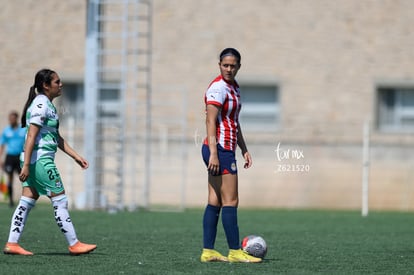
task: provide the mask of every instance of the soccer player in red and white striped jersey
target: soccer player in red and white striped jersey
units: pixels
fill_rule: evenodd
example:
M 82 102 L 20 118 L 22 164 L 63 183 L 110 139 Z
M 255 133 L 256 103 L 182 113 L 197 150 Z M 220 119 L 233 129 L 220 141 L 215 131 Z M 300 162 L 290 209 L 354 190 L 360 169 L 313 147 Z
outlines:
M 225 78 L 221 75 L 220 75 L 214 79 L 210 85 L 205 95 L 205 105 L 214 105 L 215 107 L 220 109 L 220 111 L 217 115 L 217 121 L 218 127 L 216 127 L 217 132 L 216 133 L 217 142 L 226 150 L 236 151 L 237 139 L 238 116 L 241 108 L 239 87 L 237 82 L 226 82 Z M 206 137 L 204 144 L 208 145 L 208 141 Z
M 237 220 L 238 194 L 238 185 L 237 168 L 235 155 L 236 147 L 239 146 L 245 161 L 244 168 L 249 168 L 252 164 L 252 159 L 245 143 L 238 118 L 241 107 L 239 87 L 235 79 L 237 73 L 241 65 L 241 55 L 235 48 L 226 48 L 221 52 L 219 65 L 220 75 L 211 82 L 205 94 L 207 136 L 202 147 L 202 155 L 208 171 L 208 201 L 203 218 L 203 250 L 200 258 L 202 262 L 222 261 L 239 262 L 260 262 L 261 259 L 249 255 L 240 249 L 239 229 Z M 229 253 L 227 258 L 214 249 L 218 222 L 220 211 L 222 211 L 222 222 L 229 248 Z

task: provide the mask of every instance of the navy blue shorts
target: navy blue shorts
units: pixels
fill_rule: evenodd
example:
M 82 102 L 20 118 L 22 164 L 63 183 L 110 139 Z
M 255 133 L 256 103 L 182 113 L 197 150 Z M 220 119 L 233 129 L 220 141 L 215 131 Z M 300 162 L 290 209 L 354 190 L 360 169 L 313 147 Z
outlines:
M 220 173 L 220 175 L 227 174 L 237 174 L 237 165 L 235 156 L 235 152 L 230 150 L 225 150 L 222 146 L 218 144 L 217 147 L 218 157 L 220 165 L 219 169 Z M 210 154 L 210 151 L 208 145 L 204 144 L 203 143 L 202 150 L 202 156 L 206 166 L 208 166 Z
M 20 163 L 19 155 L 8 155 L 7 153 L 5 160 L 4 167 L 4 171 L 5 169 L 6 173 L 11 174 L 14 172 L 15 172 L 18 174 L 20 174 L 21 170 Z

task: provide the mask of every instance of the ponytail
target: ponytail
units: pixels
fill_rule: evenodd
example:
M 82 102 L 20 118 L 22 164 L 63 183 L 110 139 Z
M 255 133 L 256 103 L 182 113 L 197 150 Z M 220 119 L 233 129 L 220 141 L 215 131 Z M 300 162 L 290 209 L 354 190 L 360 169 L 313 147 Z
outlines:
M 44 94 L 43 87 L 44 84 L 51 85 L 52 75 L 56 73 L 52 70 L 48 69 L 43 69 L 39 71 L 38 71 L 35 76 L 35 80 L 33 86 L 30 87 L 28 98 L 24 106 L 21 118 L 21 123 L 22 127 L 26 127 L 26 113 L 28 109 L 32 103 L 35 97 L 39 94 Z
M 22 115 L 21 119 L 21 123 L 22 127 L 26 127 L 26 114 L 27 110 L 33 101 L 37 94 L 36 95 L 35 87 L 31 85 L 29 93 L 28 98 L 24 106 Z

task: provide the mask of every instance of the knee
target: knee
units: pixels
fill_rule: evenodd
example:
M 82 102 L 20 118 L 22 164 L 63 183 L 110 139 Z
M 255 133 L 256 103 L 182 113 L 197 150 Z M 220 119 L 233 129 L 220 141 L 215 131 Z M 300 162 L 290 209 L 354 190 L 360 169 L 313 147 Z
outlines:
M 33 192 L 31 188 L 27 187 L 23 187 L 22 193 L 22 197 L 23 196 L 36 200 L 40 197 L 39 196 L 36 192 Z
M 229 206 L 238 207 L 239 201 L 240 200 L 236 197 L 237 198 L 233 198 L 225 199 L 223 198 L 222 206 Z
M 68 208 L 68 200 L 65 194 L 60 194 L 62 195 L 55 196 L 51 198 L 52 203 L 53 207 L 62 207 L 66 209 Z
M 222 206 L 233 206 L 237 207 L 239 203 L 238 191 L 235 192 L 223 192 L 222 197 L 221 195 L 222 202 Z
M 217 198 L 213 198 L 209 197 L 208 201 L 208 205 L 209 204 L 213 206 L 220 207 L 222 206 L 220 200 L 216 197 Z

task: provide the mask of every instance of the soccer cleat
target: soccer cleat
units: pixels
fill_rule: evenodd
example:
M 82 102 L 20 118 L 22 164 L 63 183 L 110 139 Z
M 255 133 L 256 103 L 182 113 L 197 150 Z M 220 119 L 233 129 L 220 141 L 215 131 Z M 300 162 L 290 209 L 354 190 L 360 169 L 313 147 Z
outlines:
M 74 255 L 78 255 L 85 254 L 89 253 L 96 249 L 97 246 L 94 244 L 86 244 L 79 241 L 74 245 L 68 247 L 70 254 Z
M 248 254 L 244 251 L 240 249 L 236 250 L 230 249 L 228 257 L 229 262 L 233 262 L 233 263 L 237 262 L 250 263 L 258 263 L 262 262 L 262 259 L 260 258 L 255 257 Z
M 3 251 L 5 255 L 6 254 L 17 255 L 32 256 L 33 254 L 33 253 L 24 249 L 17 243 L 12 243 L 8 242 L 5 246 Z
M 228 259 L 217 251 L 213 249 L 206 249 L 204 248 L 203 250 L 200 258 L 201 262 L 228 262 Z

